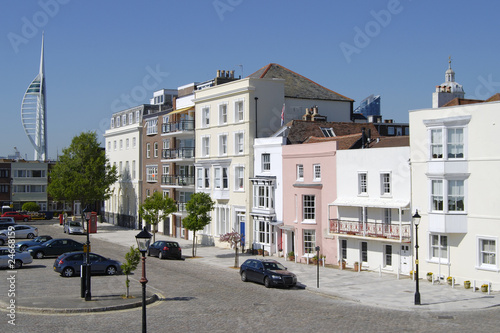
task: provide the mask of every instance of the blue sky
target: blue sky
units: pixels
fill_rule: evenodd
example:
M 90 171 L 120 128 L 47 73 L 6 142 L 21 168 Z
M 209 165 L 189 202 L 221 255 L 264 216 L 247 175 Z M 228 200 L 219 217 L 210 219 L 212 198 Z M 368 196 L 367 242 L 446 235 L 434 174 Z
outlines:
M 339 1 L 255 0 L 103 1 L 51 0 L 29 1 L 5 0 L 0 3 L 0 111 L 2 117 L 0 136 L 0 156 L 12 155 L 15 146 L 27 159 L 33 159 L 33 149 L 21 125 L 20 106 L 24 92 L 38 72 L 42 31 L 45 31 L 45 65 L 47 92 L 49 158 L 53 158 L 70 144 L 71 139 L 83 131 L 96 130 L 101 136 L 108 127 L 111 114 L 121 109 L 148 102 L 154 90 L 208 80 L 214 77 L 217 69 L 235 70 L 236 74 L 246 76 L 271 62 L 280 64 L 326 87 L 355 100 L 355 107 L 370 94 L 381 94 L 382 117 L 400 122 L 408 122 L 408 110 L 430 107 L 435 86 L 443 82 L 450 54 L 457 82 L 463 85 L 467 98 L 486 98 L 500 91 L 499 40 L 495 37 L 500 25 L 497 15 L 500 3 L 495 1 L 429 1 L 403 0 Z

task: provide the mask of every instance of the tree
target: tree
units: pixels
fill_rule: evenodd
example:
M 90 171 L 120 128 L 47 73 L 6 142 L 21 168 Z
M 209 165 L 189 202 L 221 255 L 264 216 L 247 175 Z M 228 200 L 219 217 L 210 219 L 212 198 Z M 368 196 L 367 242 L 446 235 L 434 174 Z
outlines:
M 233 229 L 233 231 L 229 233 L 223 234 L 221 234 L 219 238 L 220 242 L 228 242 L 232 248 L 236 249 L 235 250 L 235 262 L 234 267 L 236 268 L 239 266 L 238 261 L 238 247 L 241 243 L 241 234 L 237 232 Z
M 116 166 L 111 167 L 103 149 L 99 145 L 96 132 L 82 132 L 80 135 L 73 138 L 69 147 L 63 149 L 63 153 L 52 169 L 49 174 L 50 181 L 46 191 L 56 200 L 68 200 L 72 201 L 79 200 L 83 208 L 96 201 L 100 201 L 108 199 L 111 194 L 110 186 L 118 180 Z
M 126 262 L 121 265 L 121 268 L 123 272 L 126 276 L 126 298 L 129 298 L 129 285 L 130 283 L 129 276 L 137 267 L 141 259 L 141 255 L 139 249 L 133 246 L 131 246 L 129 251 L 130 252 L 126 253 L 125 258 Z
M 153 243 L 155 242 L 155 238 L 156 228 L 157 224 L 169 215 L 177 211 L 177 207 L 175 202 L 172 198 L 166 197 L 164 198 L 162 194 L 158 192 L 154 192 L 152 196 L 145 199 L 143 204 L 139 205 L 139 213 L 146 223 L 153 225 Z
M 32 212 L 37 212 L 40 210 L 40 206 L 34 202 L 27 202 L 22 205 L 22 209 L 23 211 Z
M 195 257 L 196 235 L 196 231 L 202 230 L 203 228 L 211 222 L 211 218 L 209 214 L 214 208 L 215 203 L 210 197 L 207 193 L 199 192 L 193 194 L 189 200 L 186 205 L 186 210 L 188 214 L 182 221 L 183 226 L 187 229 L 193 232 L 193 243 L 192 256 Z

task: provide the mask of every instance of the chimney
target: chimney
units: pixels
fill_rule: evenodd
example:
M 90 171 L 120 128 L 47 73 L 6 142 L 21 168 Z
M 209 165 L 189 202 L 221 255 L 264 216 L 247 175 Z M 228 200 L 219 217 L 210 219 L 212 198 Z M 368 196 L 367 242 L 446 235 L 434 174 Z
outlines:
M 225 77 L 225 70 L 222 70 L 221 73 L 221 77 Z
M 219 78 L 221 73 L 221 71 L 219 70 L 217 70 L 217 76 L 215 77 Z
M 230 78 L 234 78 L 234 72 L 236 71 L 232 70 L 230 72 Z
M 364 127 L 361 129 L 362 133 L 362 138 L 361 136 L 362 142 L 362 148 L 365 148 L 366 142 L 366 136 L 365 129 Z

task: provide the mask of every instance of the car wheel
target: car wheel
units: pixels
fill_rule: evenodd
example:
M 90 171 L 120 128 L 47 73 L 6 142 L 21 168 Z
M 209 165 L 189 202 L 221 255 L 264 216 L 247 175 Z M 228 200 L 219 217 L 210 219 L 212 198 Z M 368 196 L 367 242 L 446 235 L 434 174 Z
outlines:
M 74 274 L 74 269 L 70 267 L 67 267 L 63 269 L 62 274 L 65 277 L 72 277 Z
M 20 248 L 20 251 L 23 252 L 27 249 L 27 246 L 26 245 L 22 245 Z
M 162 252 L 160 251 L 158 255 L 159 259 L 164 259 L 164 256 Z
M 0 239 L 0 246 L 3 246 L 4 244 L 4 240 L 2 239 Z
M 40 259 L 44 258 L 44 253 L 42 251 L 38 251 L 37 253 L 36 251 L 35 258 Z
M 265 277 L 264 281 L 264 285 L 266 288 L 270 288 L 271 287 L 271 283 L 269 277 Z
M 109 266 L 108 268 L 107 266 L 105 273 L 108 275 L 113 275 L 117 274 L 117 270 L 115 266 Z
M 27 236 L 28 239 L 33 239 L 35 237 L 33 233 L 29 233 Z
M 28 222 L 28 218 L 25 217 L 23 220 L 24 222 Z
M 15 261 L 15 266 L 14 264 L 15 269 L 19 269 L 22 268 L 23 263 L 22 262 L 22 261 L 18 259 L 16 260 Z
M 247 282 L 248 281 L 246 273 L 246 271 L 243 271 L 241 274 L 241 279 L 243 282 Z

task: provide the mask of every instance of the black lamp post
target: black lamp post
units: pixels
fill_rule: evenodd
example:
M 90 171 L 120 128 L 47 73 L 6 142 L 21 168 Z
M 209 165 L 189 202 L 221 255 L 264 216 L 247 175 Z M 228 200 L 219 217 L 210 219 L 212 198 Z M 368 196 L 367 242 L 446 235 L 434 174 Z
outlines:
M 421 304 L 419 288 L 419 269 L 418 248 L 419 248 L 418 241 L 418 226 L 420 222 L 421 217 L 418 213 L 418 210 L 415 211 L 417 212 L 413 215 L 412 219 L 415 226 L 415 242 L 416 258 L 415 262 L 416 268 L 416 290 L 415 294 L 414 303 L 415 305 L 419 305 Z
M 87 222 L 87 228 L 86 232 L 87 236 L 85 251 L 85 265 L 84 270 L 82 276 L 83 281 L 84 279 L 85 289 L 85 294 L 84 292 L 85 301 L 91 301 L 91 276 L 90 251 L 90 241 L 89 237 L 90 231 L 90 225 L 89 227 L 90 221 L 91 211 L 87 205 L 83 211 L 84 217 Z
M 319 288 L 319 275 L 320 259 L 320 246 L 316 246 L 315 249 L 317 252 L 317 288 Z
M 146 226 L 140 233 L 136 235 L 136 239 L 138 246 L 138 248 L 142 255 L 142 276 L 140 282 L 142 285 L 142 332 L 145 333 L 147 332 L 146 317 L 146 285 L 148 281 L 146 277 L 146 267 L 145 263 L 146 259 L 146 253 L 149 247 L 150 241 L 152 235 L 146 230 Z

